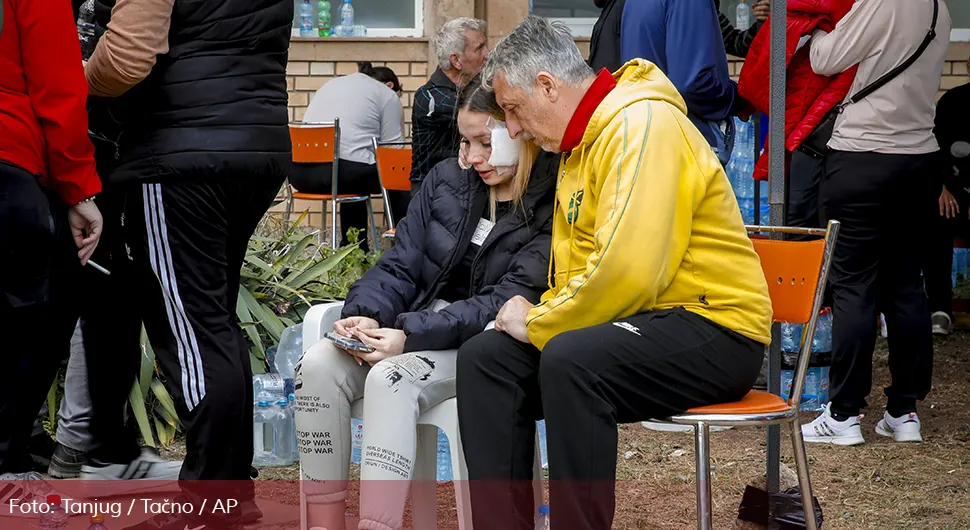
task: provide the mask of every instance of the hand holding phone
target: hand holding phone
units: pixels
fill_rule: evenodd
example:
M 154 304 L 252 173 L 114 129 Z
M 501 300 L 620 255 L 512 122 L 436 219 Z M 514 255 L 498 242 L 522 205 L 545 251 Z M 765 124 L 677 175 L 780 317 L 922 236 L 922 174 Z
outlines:
M 372 353 L 374 349 L 366 345 L 357 339 L 352 337 L 348 337 L 331 332 L 326 332 L 324 337 L 333 342 L 339 347 L 350 352 Z

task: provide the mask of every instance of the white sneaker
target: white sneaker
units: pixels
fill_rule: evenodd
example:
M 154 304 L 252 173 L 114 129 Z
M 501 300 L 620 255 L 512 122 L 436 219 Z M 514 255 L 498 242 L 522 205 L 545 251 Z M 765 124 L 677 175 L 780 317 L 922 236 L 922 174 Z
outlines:
M 891 437 L 897 442 L 922 442 L 920 420 L 915 412 L 896 418 L 885 412 L 883 417 L 877 424 L 875 428 L 877 434 L 887 437 Z
M 694 432 L 694 426 L 690 425 L 685 425 L 655 420 L 653 420 L 641 422 L 641 425 L 646 429 L 661 432 Z M 732 429 L 734 427 L 728 426 L 711 426 L 709 431 L 714 432 Z
M 139 457 L 127 464 L 104 463 L 92 461 L 82 466 L 79 478 L 83 481 L 91 481 L 84 485 L 93 496 L 105 497 L 112 495 L 120 495 L 152 491 L 178 490 L 178 479 L 182 463 L 181 461 L 167 461 L 148 448 L 143 448 Z
M 932 329 L 932 333 L 938 335 L 949 335 L 953 330 L 953 324 L 950 316 L 944 312 L 936 312 L 931 315 Z
M 56 494 L 55 490 L 46 482 L 40 474 L 35 472 L 28 472 L 24 473 L 6 473 L 0 474 L 0 517 L 18 517 L 37 518 L 37 513 L 32 510 L 23 511 L 14 507 L 17 504 L 29 504 L 33 502 L 45 503 L 48 495 Z
M 838 421 L 831 416 L 830 408 L 832 403 L 828 403 L 821 414 L 812 423 L 801 425 L 804 441 L 812 443 L 827 443 L 848 446 L 861 444 L 865 442 L 862 432 L 860 421 L 863 415 L 852 416 L 843 421 Z

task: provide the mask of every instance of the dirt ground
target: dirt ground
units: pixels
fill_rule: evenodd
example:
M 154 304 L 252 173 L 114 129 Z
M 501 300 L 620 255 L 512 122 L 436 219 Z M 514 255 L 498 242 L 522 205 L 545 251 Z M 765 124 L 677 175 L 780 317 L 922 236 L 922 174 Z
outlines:
M 889 382 L 886 342 L 881 339 L 875 357 L 874 384 L 863 423 L 867 444 L 855 447 L 808 445 L 813 487 L 823 509 L 826 529 L 970 529 L 970 344 L 968 332 L 959 332 L 950 337 L 936 340 L 934 390 L 919 408 L 924 440 L 923 444 L 898 444 L 875 434 L 874 429 L 886 403 L 881 389 Z M 622 426 L 618 454 L 618 495 L 614 528 L 635 530 L 695 527 L 695 496 L 693 437 L 688 433 L 659 433 L 645 430 L 638 424 Z M 744 486 L 764 484 L 765 430 L 748 428 L 714 433 L 711 442 L 715 529 L 733 528 Z M 298 480 L 297 467 L 262 470 L 259 492 L 287 504 L 298 500 L 273 480 Z M 439 528 L 454 528 L 454 498 L 450 484 L 439 484 Z M 792 466 L 790 439 L 782 434 L 782 463 Z M 805 414 L 803 421 L 810 421 L 814 414 Z

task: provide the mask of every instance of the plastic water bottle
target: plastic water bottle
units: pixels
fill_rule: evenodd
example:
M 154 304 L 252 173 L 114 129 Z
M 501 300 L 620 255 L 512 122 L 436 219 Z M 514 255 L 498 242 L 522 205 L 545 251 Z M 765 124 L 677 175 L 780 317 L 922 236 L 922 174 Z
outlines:
M 261 401 L 274 402 L 280 398 L 285 396 L 285 382 L 283 377 L 279 374 L 271 373 L 259 374 L 253 376 L 254 401 L 258 402 Z
M 540 451 L 540 461 L 543 469 L 548 469 L 547 435 L 546 430 L 546 425 L 544 420 L 537 421 L 537 430 L 539 441 L 539 447 L 536 449 Z
M 320 0 L 317 5 L 317 28 L 319 37 L 331 37 L 332 19 L 332 7 L 329 0 Z
M 352 419 L 351 431 L 352 433 L 352 462 L 359 464 L 361 462 L 362 450 L 363 426 L 363 422 L 357 419 Z
M 314 17 L 313 6 L 310 2 L 310 0 L 304 0 L 300 7 L 300 37 L 314 37 Z
M 77 30 L 81 47 L 82 57 L 84 61 L 89 60 L 95 49 L 98 42 L 97 27 L 94 21 L 94 0 L 87 0 L 79 7 L 79 16 L 77 20 Z
M 296 400 L 295 395 L 291 393 L 288 398 L 290 413 L 293 420 L 293 435 L 291 441 L 291 448 L 295 461 L 300 459 L 299 443 L 296 434 L 295 414 L 296 408 Z
M 258 401 L 254 410 L 254 456 L 253 465 L 257 467 L 264 467 L 279 466 L 280 462 L 274 451 L 274 447 L 279 420 L 278 416 L 268 401 Z
M 283 379 L 284 385 L 282 397 L 286 397 L 290 394 L 294 392 L 294 378 L 295 366 L 298 364 L 303 352 L 303 346 L 302 323 L 286 328 L 282 334 L 279 345 L 272 365 L 275 370 Z
M 353 32 L 354 22 L 354 9 L 351 0 L 344 0 L 344 4 L 341 6 L 340 15 L 341 26 L 343 27 L 345 32 Z M 345 36 L 351 36 L 350 34 Z
M 437 439 L 437 454 L 436 477 L 437 481 L 447 482 L 453 480 L 453 471 L 451 458 L 450 443 L 447 437 L 443 431 L 439 428 Z
M 536 530 L 550 530 L 550 511 L 548 505 L 541 505 L 538 510 L 538 516 L 535 527 Z
M 822 353 L 832 352 L 832 337 L 833 321 L 831 309 L 825 307 L 820 314 L 817 324 L 815 337 L 813 341 L 813 352 Z
M 108 530 L 104 523 L 104 514 L 94 514 L 90 516 L 90 525 L 87 530 Z
M 288 398 L 280 398 L 273 408 L 273 412 L 276 417 L 276 428 L 274 432 L 273 453 L 281 465 L 288 465 L 294 463 L 297 457 L 293 450 L 294 442 L 296 438 L 295 427 L 295 420 L 292 408 L 289 407 L 289 402 Z
M 736 9 L 736 25 L 737 29 L 744 31 L 748 30 L 752 24 L 751 22 L 753 13 L 752 7 L 743 0 L 741 0 Z
M 61 530 L 66 529 L 69 521 L 69 516 L 62 506 L 62 501 L 60 495 L 49 495 L 46 500 L 48 508 L 46 512 L 42 511 L 40 519 L 40 527 L 44 530 Z

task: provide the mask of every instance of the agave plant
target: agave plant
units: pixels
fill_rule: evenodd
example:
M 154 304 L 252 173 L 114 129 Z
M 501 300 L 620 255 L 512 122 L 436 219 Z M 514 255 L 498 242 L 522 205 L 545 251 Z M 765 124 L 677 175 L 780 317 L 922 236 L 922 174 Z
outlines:
M 236 307 L 238 320 L 248 339 L 254 373 L 260 373 L 268 369 L 266 351 L 271 345 L 278 344 L 285 328 L 301 322 L 307 310 L 316 303 L 344 299 L 350 286 L 376 261 L 376 254 L 367 255 L 357 244 L 357 231 L 351 230 L 345 247 L 335 250 L 319 243 L 317 232 L 307 233 L 299 228 L 308 213 L 304 212 L 298 219 L 288 226 L 274 218 L 267 218 L 256 236 L 252 236 L 241 274 L 241 284 Z
M 268 370 L 266 351 L 271 345 L 278 344 L 285 328 L 301 322 L 307 310 L 315 303 L 344 299 L 350 286 L 376 261 L 377 254 L 366 254 L 357 243 L 358 233 L 351 229 L 346 247 L 335 250 L 319 243 L 317 232 L 308 232 L 300 226 L 307 216 L 306 211 L 290 225 L 268 215 L 251 239 L 242 269 L 236 308 L 238 321 L 245 333 L 250 349 L 250 360 L 255 374 Z M 173 399 L 166 389 L 157 368 L 154 352 L 143 328 L 141 340 L 142 361 L 139 375 L 131 389 L 129 397 L 130 412 L 146 444 L 153 447 L 169 445 L 183 429 Z M 63 374 L 59 374 L 48 396 L 48 427 L 52 432 L 56 426 L 56 413 L 63 386 Z

